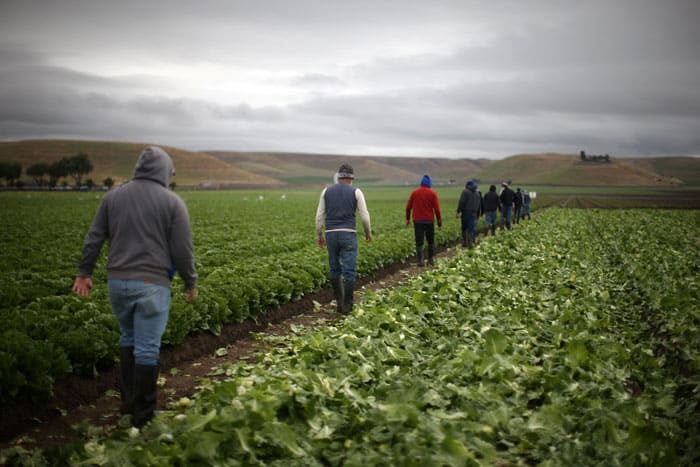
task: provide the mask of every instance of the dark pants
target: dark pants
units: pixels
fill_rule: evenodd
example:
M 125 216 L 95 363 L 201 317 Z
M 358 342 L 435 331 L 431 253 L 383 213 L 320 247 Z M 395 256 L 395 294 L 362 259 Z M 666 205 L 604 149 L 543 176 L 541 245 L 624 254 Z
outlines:
M 462 233 L 464 234 L 465 231 L 471 233 L 474 239 L 477 233 L 477 213 L 472 211 L 464 211 L 461 215 L 461 223 Z
M 414 230 L 417 255 L 419 256 L 419 262 L 422 256 L 424 240 L 427 240 L 428 246 L 428 256 L 429 260 L 432 260 L 434 253 L 434 248 L 435 228 L 434 223 L 424 223 L 414 222 Z

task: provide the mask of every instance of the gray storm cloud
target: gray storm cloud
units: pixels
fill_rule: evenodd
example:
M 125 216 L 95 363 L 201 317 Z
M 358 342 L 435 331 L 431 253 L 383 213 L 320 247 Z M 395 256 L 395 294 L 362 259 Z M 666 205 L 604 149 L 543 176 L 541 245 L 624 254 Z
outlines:
M 617 2 L 592 1 L 564 7 L 548 2 L 319 2 L 211 2 L 140 2 L 94 2 L 65 0 L 40 6 L 33 2 L 3 1 L 0 11 L 0 138 L 7 140 L 29 138 L 82 138 L 156 142 L 192 149 L 266 150 L 451 157 L 502 157 L 515 153 L 551 151 L 576 152 L 581 149 L 620 155 L 700 155 L 700 59 L 695 48 L 700 38 L 694 23 L 700 16 L 699 4 L 690 0 Z

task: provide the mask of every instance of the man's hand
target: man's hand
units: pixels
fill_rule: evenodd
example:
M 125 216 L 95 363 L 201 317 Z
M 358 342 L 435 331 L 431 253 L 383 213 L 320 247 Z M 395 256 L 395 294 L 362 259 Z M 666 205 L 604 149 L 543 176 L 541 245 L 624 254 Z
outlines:
M 188 290 L 186 288 L 185 292 L 187 293 L 187 297 L 186 295 L 185 300 L 187 303 L 191 302 L 197 297 L 198 293 L 196 286 Z
M 77 276 L 72 287 L 72 291 L 77 294 L 83 297 L 87 297 L 88 296 L 93 285 L 91 277 L 87 276 Z
M 406 221 L 406 228 L 409 228 L 410 224 L 410 220 L 408 218 Z
M 317 244 L 319 248 L 324 248 L 325 244 L 325 241 L 323 237 L 322 236 L 317 238 Z
M 366 235 L 365 233 L 365 238 L 366 242 L 371 242 L 372 240 L 372 235 L 371 233 L 367 233 Z

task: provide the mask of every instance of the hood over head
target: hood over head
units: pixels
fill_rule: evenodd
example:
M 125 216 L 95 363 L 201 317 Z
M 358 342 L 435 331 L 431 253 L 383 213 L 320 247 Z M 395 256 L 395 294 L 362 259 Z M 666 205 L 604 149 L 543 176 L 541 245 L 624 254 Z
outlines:
M 147 146 L 140 154 L 134 170 L 134 179 L 147 179 L 158 183 L 166 187 L 168 186 L 171 177 L 175 175 L 174 165 L 170 156 L 162 149 L 156 146 Z
M 465 187 L 471 191 L 476 191 L 477 187 L 477 185 L 473 180 L 469 180 L 466 184 Z
M 426 175 L 423 176 L 421 180 L 421 186 L 422 186 L 432 187 L 432 182 L 430 176 L 426 174 Z

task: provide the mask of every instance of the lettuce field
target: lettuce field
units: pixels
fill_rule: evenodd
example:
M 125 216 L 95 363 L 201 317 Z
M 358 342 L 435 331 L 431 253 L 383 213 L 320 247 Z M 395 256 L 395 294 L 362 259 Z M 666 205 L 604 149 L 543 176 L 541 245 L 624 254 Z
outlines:
M 105 286 L 96 287 L 87 301 L 71 294 L 70 290 L 80 256 L 83 240 L 102 195 L 91 193 L 4 193 L 0 211 L 4 224 L 0 235 L 0 316 L 5 325 L 0 332 L 0 403 L 8 403 L 20 398 L 42 401 L 51 395 L 52 382 L 69 374 L 91 375 L 113 365 L 118 356 L 118 327 L 112 315 Z M 164 345 L 179 345 L 187 334 L 197 331 L 219 332 L 222 325 L 257 317 L 266 310 L 324 286 L 328 281 L 327 253 L 316 246 L 314 224 L 319 191 L 265 192 L 186 192 L 182 194 L 190 210 L 199 280 L 199 297 L 193 304 L 186 304 L 180 294 L 181 284 L 176 278 L 170 319 L 163 341 Z M 407 190 L 375 190 L 367 196 L 375 237 L 371 245 L 361 242 L 357 273 L 362 276 L 414 254 L 412 231 L 405 229 L 404 212 Z M 460 229 L 455 219 L 437 234 L 437 242 L 443 244 L 458 238 Z M 453 216 L 460 190 L 445 190 L 442 201 L 447 211 Z M 106 246 L 95 271 L 95 284 L 105 284 Z
M 17 447 L 0 453 L 0 462 L 22 465 L 484 465 L 697 465 L 700 461 L 700 339 L 698 211 L 562 209 L 550 207 L 528 221 L 441 262 L 397 288 L 367 294 L 349 317 L 332 325 L 281 339 L 272 352 L 259 355 L 257 364 L 241 363 L 225 369 L 230 380 L 205 386 L 190 405 L 163 412 L 139 433 L 127 430 L 60 449 L 29 452 Z M 3 320 L 6 324 L 0 343 L 3 400 L 25 395 L 48 397 L 51 381 L 70 371 L 88 373 L 115 362 L 117 333 L 102 286 L 89 301 L 68 294 L 83 237 L 99 200 L 89 197 L 23 195 L 12 199 L 12 209 L 2 208 L 7 228 L 1 232 Z M 166 339 L 173 346 L 194 329 L 217 331 L 223 323 L 254 317 L 275 305 L 325 285 L 326 254 L 313 244 L 313 219 L 318 193 L 194 193 L 183 193 L 191 213 L 201 283 L 199 299 L 191 306 L 176 298 Z M 361 274 L 414 254 L 412 232 L 404 228 L 403 211 L 407 191 L 365 190 L 376 236 L 374 243 L 360 245 Z M 454 209 L 460 190 L 440 192 L 446 222 L 438 240 L 445 244 L 460 236 Z

